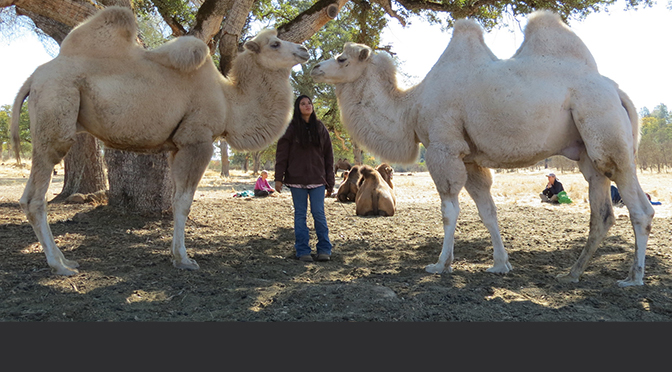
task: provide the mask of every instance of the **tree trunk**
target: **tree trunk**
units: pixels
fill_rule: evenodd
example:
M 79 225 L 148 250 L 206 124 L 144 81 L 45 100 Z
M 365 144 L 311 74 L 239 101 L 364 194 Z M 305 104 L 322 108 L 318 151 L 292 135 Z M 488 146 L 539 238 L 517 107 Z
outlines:
M 105 190 L 107 189 L 107 184 L 104 172 L 104 165 L 101 153 L 102 147 L 97 139 L 87 133 L 81 133 L 76 136 L 76 142 L 71 148 L 64 159 L 64 185 L 60 194 L 52 200 L 57 202 L 64 200 L 71 195 L 75 193 L 87 194 Z
M 241 0 L 234 3 L 229 11 L 220 31 L 221 36 L 218 47 L 220 52 L 220 70 L 224 76 L 227 76 L 232 65 L 232 61 L 236 56 L 238 52 L 238 46 L 241 32 L 253 4 L 254 0 Z
M 106 148 L 104 157 L 108 168 L 108 176 L 110 187 L 108 194 L 109 205 L 131 212 L 135 212 L 149 216 L 155 216 L 171 208 L 174 185 L 170 176 L 168 158 L 170 153 L 148 154 L 143 154 L 123 151 Z
M 220 175 L 224 177 L 228 177 L 230 176 L 229 161 L 228 148 L 228 144 L 225 140 L 220 140 L 221 160 L 221 170 Z
M 353 142 L 353 152 L 354 160 L 355 164 L 359 165 L 363 164 L 363 150 L 361 149 L 360 148 L 358 144 Z
M 245 153 L 244 154 L 242 168 L 243 172 L 247 174 L 248 168 L 249 153 L 247 152 Z
M 253 159 L 253 171 L 252 175 L 256 176 L 260 170 L 260 165 L 262 153 L 262 151 L 257 151 L 252 153 Z
M 57 1 L 51 0 L 16 0 L 12 1 L 3 1 L 0 6 L 16 5 L 17 9 L 23 9 L 27 11 L 36 13 L 44 17 L 46 17 L 70 27 L 75 27 L 84 20 L 97 12 L 98 8 L 89 2 L 70 0 L 61 0 Z

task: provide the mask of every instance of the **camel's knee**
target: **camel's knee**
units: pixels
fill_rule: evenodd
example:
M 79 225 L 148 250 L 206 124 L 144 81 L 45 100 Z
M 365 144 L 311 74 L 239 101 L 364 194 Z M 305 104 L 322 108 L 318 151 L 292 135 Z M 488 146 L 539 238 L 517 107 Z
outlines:
M 439 193 L 450 194 L 458 194 L 467 182 L 467 171 L 460 155 L 456 153 L 449 151 L 446 146 L 436 145 L 432 145 L 427 150 L 425 156 L 426 164 Z
M 615 217 L 613 211 L 613 209 L 610 204 L 602 204 L 595 210 L 591 211 L 590 233 L 601 235 L 605 235 L 610 228 L 615 224 Z
M 643 233 L 648 236 L 652 229 L 652 225 L 653 217 L 655 212 L 653 208 L 649 205 L 645 204 L 641 211 L 630 211 L 630 217 L 633 227 L 637 233 Z

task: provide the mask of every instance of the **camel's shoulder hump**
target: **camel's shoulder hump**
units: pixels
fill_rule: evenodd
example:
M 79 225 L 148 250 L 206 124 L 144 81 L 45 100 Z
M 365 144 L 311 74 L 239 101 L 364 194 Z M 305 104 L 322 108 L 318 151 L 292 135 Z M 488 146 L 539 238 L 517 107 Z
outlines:
M 574 59 L 591 68 L 597 69 L 594 59 L 587 47 L 583 42 L 562 20 L 558 14 L 550 11 L 537 11 L 530 16 L 524 32 L 524 41 L 514 56 L 514 58 L 538 57 L 542 56 L 563 59 Z

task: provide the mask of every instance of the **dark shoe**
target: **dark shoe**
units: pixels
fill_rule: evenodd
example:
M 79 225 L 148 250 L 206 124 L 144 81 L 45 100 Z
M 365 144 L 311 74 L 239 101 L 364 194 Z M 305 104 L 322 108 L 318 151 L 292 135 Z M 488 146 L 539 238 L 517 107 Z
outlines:
M 299 260 L 303 262 L 314 262 L 313 257 L 309 254 L 307 255 L 305 255 L 298 257 Z
M 328 254 L 318 254 L 316 258 L 316 261 L 322 261 L 322 262 L 326 261 L 330 261 L 330 255 Z

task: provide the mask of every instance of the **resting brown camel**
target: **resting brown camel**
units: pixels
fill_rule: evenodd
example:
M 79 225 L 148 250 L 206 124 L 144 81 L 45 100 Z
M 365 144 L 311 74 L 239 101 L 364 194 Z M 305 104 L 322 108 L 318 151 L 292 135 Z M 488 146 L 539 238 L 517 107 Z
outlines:
M 290 68 L 309 59 L 308 51 L 303 46 L 278 39 L 276 30 L 264 30 L 244 45 L 245 50 L 235 58 L 229 79 L 223 77 L 212 62 L 207 45 L 199 39 L 188 36 L 177 38 L 154 50 L 147 51 L 136 41 L 137 29 L 135 17 L 129 8 L 109 7 L 100 11 L 71 31 L 62 43 L 59 54 L 55 59 L 37 68 L 20 89 L 13 106 L 11 128 L 18 161 L 18 119 L 22 103 L 30 93 L 29 108 L 33 149 L 31 173 L 20 202 L 46 255 L 48 264 L 56 274 L 72 275 L 77 273 L 77 262 L 66 259 L 55 243 L 47 221 L 45 197 L 54 167 L 66 155 L 78 132 L 88 132 L 103 141 L 107 147 L 132 151 L 171 151 L 170 166 L 175 187 L 173 199 L 174 229 L 171 251 L 175 268 L 198 269 L 198 264 L 188 257 L 184 242 L 184 228 L 196 188 L 212 156 L 214 139 L 221 136 L 235 149 L 260 150 L 281 136 L 290 120 L 293 93 L 289 80 Z
M 334 166 L 334 173 L 335 173 L 340 169 L 342 169 L 348 171 L 350 170 L 352 166 L 347 160 L 348 159 L 338 159 Z
M 393 173 L 394 169 L 389 165 L 386 163 L 382 163 L 376 167 L 376 171 L 378 171 L 378 172 L 387 183 L 390 187 L 392 189 L 394 189 L 393 182 L 392 183 Z
M 356 214 L 362 216 L 376 215 L 385 216 L 394 216 L 396 205 L 396 199 L 393 191 L 385 180 L 377 170 L 368 165 L 364 165 L 359 168 L 360 177 L 358 185 L 359 188 L 356 195 Z
M 486 271 L 505 274 L 512 269 L 497 223 L 496 206 L 491 195 L 492 176 L 488 168 L 514 168 L 527 167 L 553 155 L 562 155 L 577 162 L 589 186 L 590 228 L 583 251 L 569 271 L 557 276 L 561 282 L 577 282 L 615 220 L 610 197 L 610 181 L 615 182 L 628 209 L 634 233 L 634 258 L 626 278 L 617 283 L 621 286 L 643 285 L 647 242 L 652 226 L 654 211 L 637 179 L 635 160 L 640 128 L 635 105 L 615 82 L 599 73 L 594 58 L 579 37 L 554 12 L 533 12 L 525 29 L 524 41 L 512 59 L 498 59 L 484 43 L 483 30 L 474 20 L 459 19 L 455 23 L 451 40 L 442 55 L 421 83 L 406 90 L 397 87 L 395 62 L 385 53 L 375 53 L 367 45 L 346 43 L 342 53 L 316 65 L 311 74 L 316 82 L 334 84 L 343 123 L 353 139 L 373 153 L 394 162 L 411 163 L 417 159 L 420 141 L 426 148 L 425 161 L 441 199 L 441 210 L 444 229 L 443 246 L 437 262 L 426 267 L 426 271 L 433 273 L 451 272 L 454 255 L 454 239 L 460 208 L 458 195 L 464 187 L 476 203 L 479 213 L 492 238 L 494 265 Z
M 349 170 L 347 177 L 341 184 L 337 192 L 337 200 L 341 202 L 355 202 L 357 192 L 359 188 L 358 183 L 360 176 L 359 170 L 359 166 L 355 165 Z

